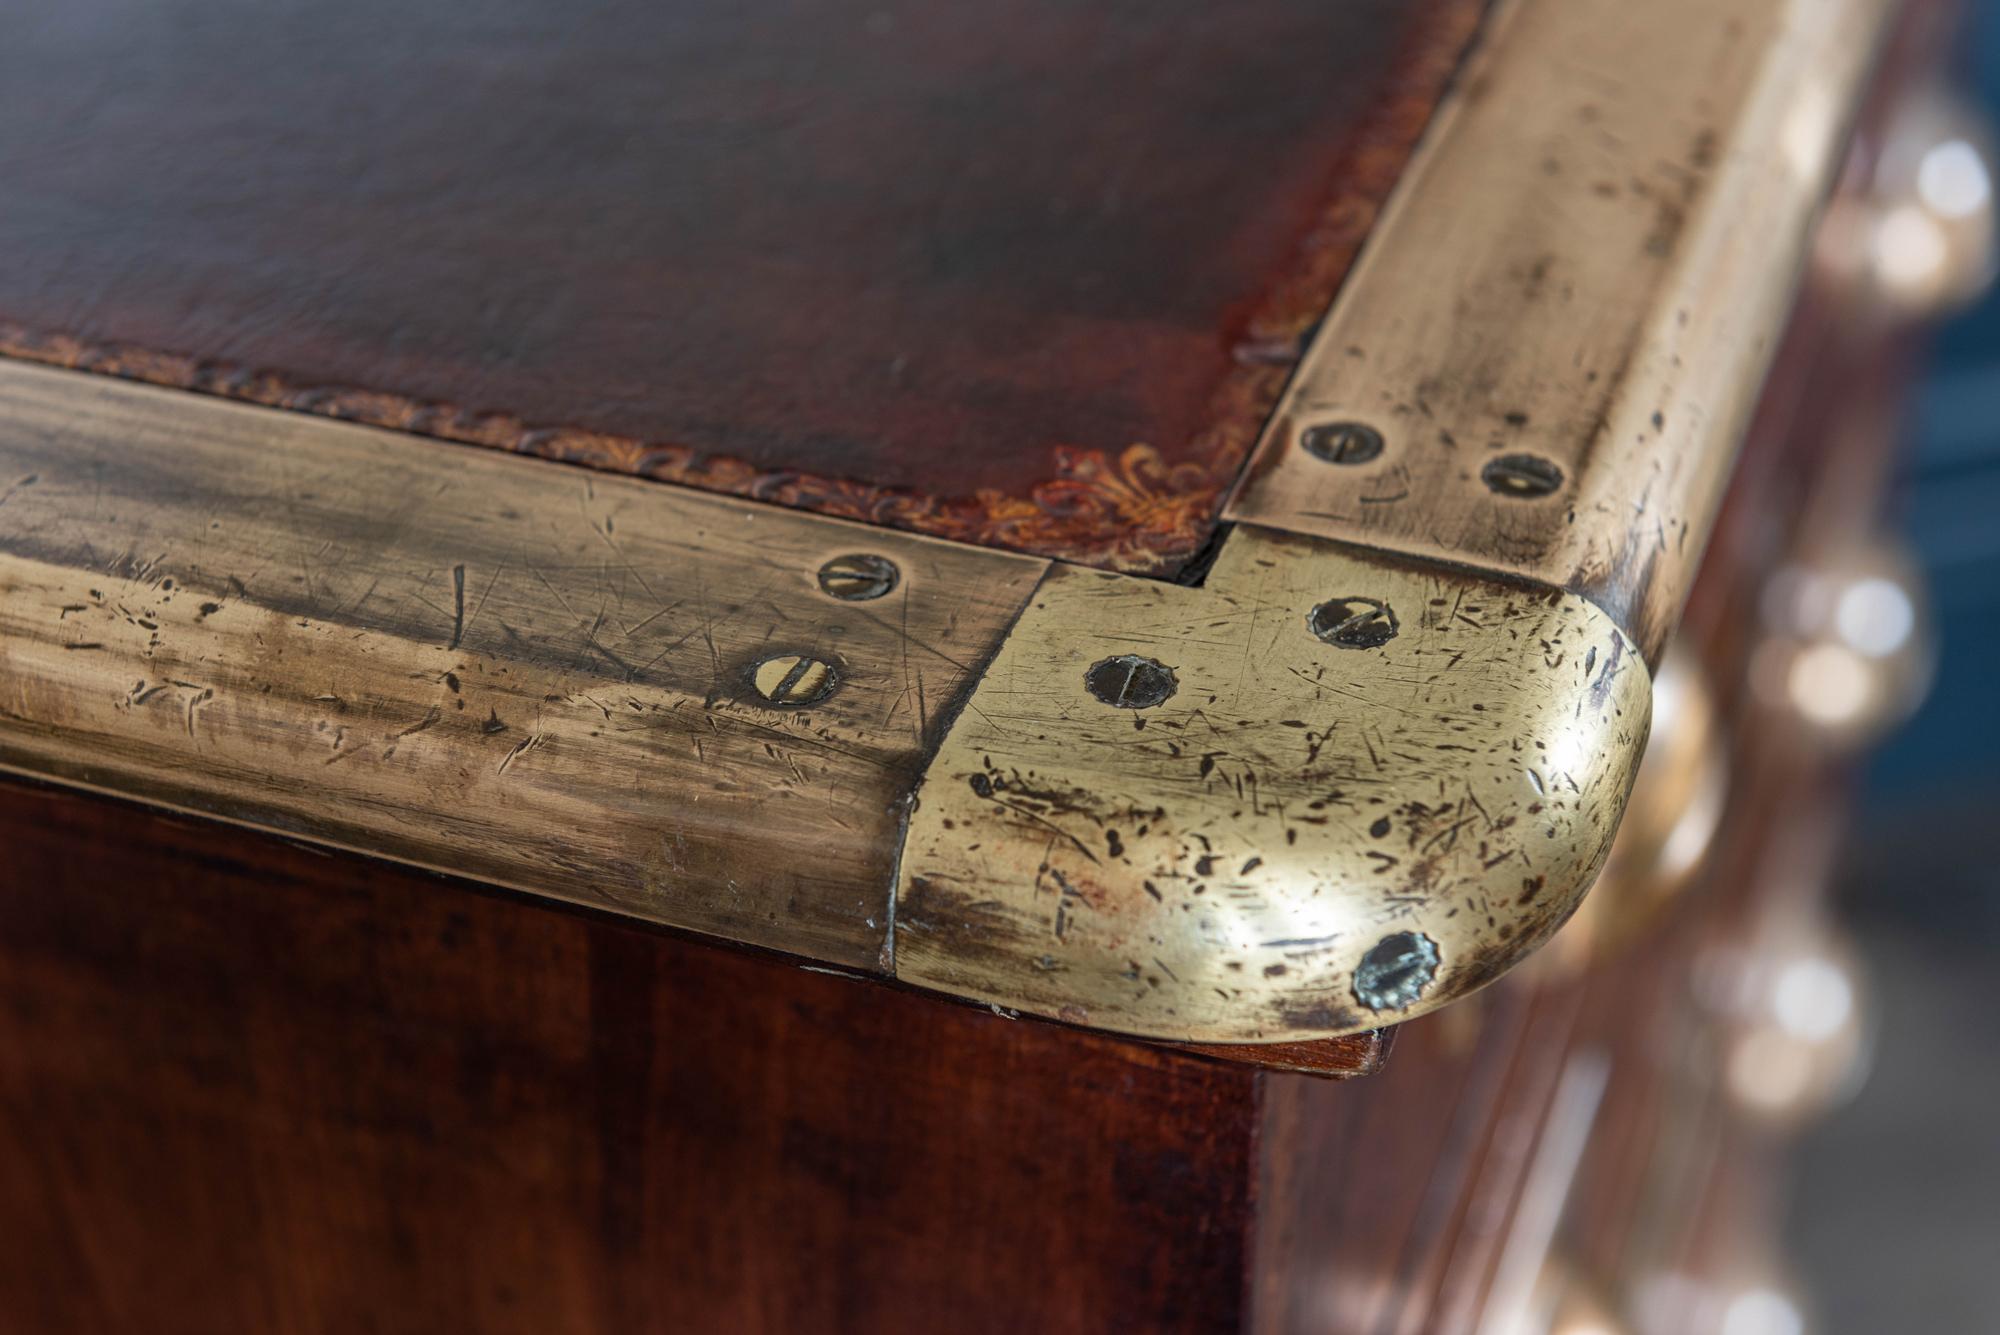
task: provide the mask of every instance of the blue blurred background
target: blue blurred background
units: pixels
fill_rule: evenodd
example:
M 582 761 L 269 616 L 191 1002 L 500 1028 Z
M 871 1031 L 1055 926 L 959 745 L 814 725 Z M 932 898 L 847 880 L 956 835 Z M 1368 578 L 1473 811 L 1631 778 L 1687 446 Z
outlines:
M 1992 746 L 2000 733 L 2000 692 L 1994 689 L 1994 666 L 2000 651 L 2000 296 L 1992 295 L 1944 329 L 1935 343 L 1928 379 L 1918 386 L 1909 415 L 1909 453 L 1898 515 L 1929 576 L 1946 647 L 1934 691 L 1918 716 L 1882 750 L 1870 770 L 1868 796 L 1876 812 L 1954 803 L 1976 792 L 1984 796 L 1986 810 L 2000 816 L 1993 799 L 2000 782 Z M 1984 0 L 1973 8 L 1964 53 L 1964 84 L 1979 91 L 1996 123 L 2000 123 L 2000 0 Z
M 1908 453 L 1894 512 L 1930 581 L 1943 646 L 1938 675 L 1925 707 L 1870 761 L 1841 876 L 1837 899 L 1872 974 L 1879 1024 L 1873 1075 L 1856 1099 L 1805 1136 L 1792 1195 L 1790 1246 L 1828 1335 L 2000 1331 L 2000 863 L 1991 833 L 2000 829 L 2000 431 L 2000 295 L 1991 297 L 1944 329 L 1908 413 Z M 2000 125 L 2000 0 L 1973 0 L 1960 53 L 1962 86 L 1976 90 Z

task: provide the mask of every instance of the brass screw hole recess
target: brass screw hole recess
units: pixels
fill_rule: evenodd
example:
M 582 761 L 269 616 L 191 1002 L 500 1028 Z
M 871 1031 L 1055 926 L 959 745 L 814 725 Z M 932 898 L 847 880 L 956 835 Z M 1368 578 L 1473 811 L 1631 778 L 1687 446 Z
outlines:
M 1378 648 L 1395 638 L 1401 628 L 1393 611 L 1384 601 L 1358 596 L 1330 599 L 1313 608 L 1308 619 L 1309 630 L 1325 643 L 1344 649 L 1362 650 Z
M 1563 484 L 1563 472 L 1556 464 L 1539 456 L 1526 454 L 1509 454 L 1492 459 L 1481 469 L 1481 477 L 1488 489 L 1497 495 L 1518 499 L 1536 499 L 1552 495 Z
M 898 567 L 887 558 L 875 554 L 859 553 L 832 558 L 819 568 L 817 578 L 820 589 L 829 596 L 844 601 L 866 601 L 880 598 L 895 590 L 900 578 Z
M 829 697 L 841 682 L 837 668 L 826 660 L 798 654 L 780 654 L 758 661 L 750 671 L 750 682 L 757 695 L 771 704 L 785 708 L 798 708 L 813 705 Z
M 1380 431 L 1359 422 L 1336 422 L 1310 427 L 1300 435 L 1300 445 L 1307 453 L 1325 462 L 1343 465 L 1358 465 L 1372 461 L 1384 453 L 1385 441 Z
M 1366 952 L 1355 971 L 1353 988 L 1357 1001 L 1372 1011 L 1403 1010 L 1416 1002 L 1436 975 L 1440 958 L 1436 943 L 1422 933 L 1398 932 L 1383 938 Z
M 1134 710 L 1155 707 L 1173 696 L 1179 687 L 1173 670 L 1153 659 L 1131 654 L 1124 654 L 1102 660 L 1090 666 L 1085 676 L 1085 685 L 1091 695 L 1104 704 Z

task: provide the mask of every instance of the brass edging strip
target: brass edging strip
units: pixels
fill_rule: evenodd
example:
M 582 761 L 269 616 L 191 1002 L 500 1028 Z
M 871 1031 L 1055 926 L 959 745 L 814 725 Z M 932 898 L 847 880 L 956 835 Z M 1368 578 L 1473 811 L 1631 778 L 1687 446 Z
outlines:
M 1505 0 L 1431 128 L 1267 428 L 1228 513 L 1232 519 L 1536 578 L 1604 607 L 1655 663 L 1681 607 L 1792 296 L 1892 5 L 1889 0 Z
M 1548 589 L 1239 525 L 1200 588 L 1091 571 L 64 371 L 0 364 L 0 768 L 445 871 L 1109 1031 L 1207 1044 L 1297 1043 L 1371 1029 L 1439 1005 L 1498 972 L 1563 920 L 1600 862 L 1645 732 L 1647 677 L 1629 642 L 1588 602 Z M 1174 688 L 1155 700 L 1145 664 L 1146 659 Z
M 0 359 L 0 767 L 847 967 L 882 970 L 900 813 L 960 700 L 1048 566 L 1043 561 L 405 435 Z
M 1508 0 L 1297 375 L 1228 514 L 1237 524 L 1201 587 L 1151 582 L 66 372 L 0 366 L 0 765 L 820 960 L 1023 1012 L 1154 1039 L 1205 1044 L 1293 1043 L 1369 1030 L 1446 1004 L 1517 962 L 1571 913 L 1607 854 L 1647 732 L 1653 662 L 1692 573 L 1886 13 L 1885 0 Z M 898 618 L 876 612 L 872 589 L 872 555 L 899 572 Z

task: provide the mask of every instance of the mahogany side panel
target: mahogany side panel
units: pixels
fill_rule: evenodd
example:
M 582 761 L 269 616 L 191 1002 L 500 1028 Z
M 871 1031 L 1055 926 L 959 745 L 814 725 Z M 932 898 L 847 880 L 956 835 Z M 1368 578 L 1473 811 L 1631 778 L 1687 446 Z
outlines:
M 0 1325 L 34 1332 L 559 1331 L 981 1332 L 1233 1329 L 1240 1321 L 1255 1134 L 1253 1071 L 900 993 L 359 859 L 105 801 L 7 782 L 0 795 Z

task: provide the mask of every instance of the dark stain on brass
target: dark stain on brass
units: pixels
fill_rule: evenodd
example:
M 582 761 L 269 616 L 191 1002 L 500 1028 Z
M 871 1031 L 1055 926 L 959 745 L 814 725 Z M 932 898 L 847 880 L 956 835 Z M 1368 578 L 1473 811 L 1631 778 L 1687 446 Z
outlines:
M 1088 669 L 1085 678 L 1086 687 L 1095 698 L 1108 705 L 1135 710 L 1155 707 L 1168 699 L 1178 690 L 1178 683 L 1172 669 L 1152 659 L 1132 654 L 1125 654 L 1101 660 Z
M 1357 1000 L 1371 1011 L 1404 1010 L 1418 1000 L 1437 972 L 1440 956 L 1435 942 L 1422 933 L 1400 932 L 1384 937 L 1366 952 L 1355 971 L 1353 989 Z
M 1508 454 L 1491 459 L 1481 470 L 1481 477 L 1488 489 L 1498 495 L 1520 499 L 1535 499 L 1552 495 L 1563 483 L 1563 472 L 1556 464 L 1539 456 L 1528 454 Z
M 817 575 L 819 587 L 829 596 L 845 601 L 866 601 L 881 598 L 895 589 L 900 578 L 897 566 L 886 557 L 869 553 L 858 553 L 835 557 L 820 567 Z
M 1392 609 L 1384 601 L 1358 596 L 1330 599 L 1314 607 L 1308 619 L 1309 630 L 1320 640 L 1336 647 L 1359 650 L 1379 648 L 1399 634 L 1399 623 Z
M 749 674 L 750 684 L 758 696 L 769 703 L 783 708 L 798 708 L 816 704 L 830 696 L 840 683 L 840 675 L 835 665 L 824 659 L 802 654 L 778 654 L 761 660 L 752 667 Z
M 1351 465 L 1367 463 L 1379 457 L 1385 448 L 1384 438 L 1378 430 L 1364 424 L 1350 421 L 1316 425 L 1305 430 L 1300 436 L 1300 445 L 1312 456 L 1328 463 Z

